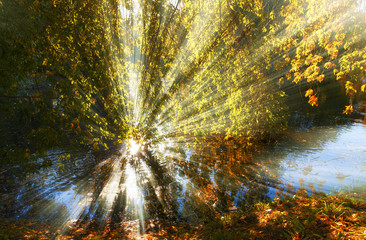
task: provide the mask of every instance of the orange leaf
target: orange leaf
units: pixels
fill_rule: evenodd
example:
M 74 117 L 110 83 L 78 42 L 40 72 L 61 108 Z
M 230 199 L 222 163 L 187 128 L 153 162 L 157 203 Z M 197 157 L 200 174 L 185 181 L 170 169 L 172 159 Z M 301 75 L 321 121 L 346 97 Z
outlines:
M 285 74 L 286 78 L 289 80 L 291 77 L 291 72 L 290 74 L 289 72 Z
M 353 106 L 351 105 L 347 105 L 349 106 L 344 106 L 346 107 L 344 111 L 342 112 L 345 114 L 351 114 L 353 111 Z
M 308 103 L 312 106 L 318 106 L 318 98 L 315 96 L 310 96 Z
M 323 75 L 325 74 L 322 74 L 318 76 L 317 79 L 320 83 L 321 82 L 323 81 L 325 76 Z

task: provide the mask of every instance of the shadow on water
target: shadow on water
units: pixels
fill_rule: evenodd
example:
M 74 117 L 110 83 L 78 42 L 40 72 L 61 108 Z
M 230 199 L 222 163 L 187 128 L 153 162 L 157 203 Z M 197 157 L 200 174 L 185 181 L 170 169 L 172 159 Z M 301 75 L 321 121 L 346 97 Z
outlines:
M 4 187 L 1 193 L 1 206 L 2 218 L 28 219 L 39 219 L 53 223 L 63 232 L 76 225 L 103 227 L 110 222 L 119 222 L 125 226 L 141 233 L 157 227 L 156 222 L 180 222 L 197 223 L 209 221 L 214 216 L 246 207 L 259 201 L 272 199 L 279 195 L 292 193 L 302 187 L 310 193 L 320 191 L 328 193 L 338 190 L 352 190 L 356 196 L 358 191 L 364 191 L 366 183 L 365 173 L 366 167 L 364 158 L 366 137 L 366 126 L 358 124 L 329 127 L 315 127 L 308 129 L 289 131 L 288 136 L 275 146 L 259 150 L 253 154 L 244 149 L 235 139 L 223 141 L 206 141 L 195 145 L 179 141 L 167 140 L 157 143 L 145 143 L 138 146 L 138 151 L 133 150 L 128 144 L 121 144 L 116 150 L 101 158 L 88 154 L 81 157 L 74 163 L 67 163 L 63 169 L 58 166 L 55 158 L 52 164 L 22 178 L 9 180 L 11 169 L 1 172 L 1 180 Z

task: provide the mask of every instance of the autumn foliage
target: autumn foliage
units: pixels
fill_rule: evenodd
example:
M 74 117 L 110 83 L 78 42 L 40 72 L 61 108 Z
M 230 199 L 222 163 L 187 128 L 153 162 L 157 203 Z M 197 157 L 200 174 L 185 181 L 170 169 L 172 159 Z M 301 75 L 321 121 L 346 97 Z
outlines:
M 232 0 L 208 1 L 101 1 L 89 0 L 80 2 L 71 0 L 39 1 L 1 0 L 0 5 L 0 36 L 1 90 L 0 94 L 2 135 L 6 140 L 0 147 L 3 159 L 29 158 L 34 153 L 44 153 L 55 147 L 92 149 L 96 151 L 109 148 L 111 142 L 125 138 L 133 133 L 138 137 L 208 137 L 212 136 L 258 138 L 279 134 L 286 128 L 289 111 L 286 105 L 287 92 L 297 86 L 308 89 L 300 93 L 311 106 L 320 106 L 324 87 L 330 84 L 343 85 L 345 95 L 349 96 L 350 104 L 345 107 L 344 114 L 351 114 L 354 110 L 353 102 L 365 91 L 364 79 L 366 62 L 364 9 L 359 6 L 359 1 L 261 0 L 242 1 Z

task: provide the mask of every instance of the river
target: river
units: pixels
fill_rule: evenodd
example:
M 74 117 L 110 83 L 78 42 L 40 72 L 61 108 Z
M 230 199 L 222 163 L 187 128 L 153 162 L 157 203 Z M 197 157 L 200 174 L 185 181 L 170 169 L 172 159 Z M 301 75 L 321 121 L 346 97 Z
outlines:
M 149 220 L 163 218 L 181 221 L 196 222 L 219 213 L 238 210 L 258 201 L 272 199 L 280 195 L 293 194 L 300 188 L 305 189 L 310 194 L 317 192 L 332 193 L 347 192 L 348 196 L 365 202 L 366 182 L 366 125 L 354 122 L 349 124 L 289 129 L 286 135 L 276 144 L 269 146 L 254 154 L 250 154 L 236 145 L 235 140 L 192 148 L 181 142 L 168 141 L 151 146 L 147 149 L 136 151 L 131 155 L 124 145 L 120 147 L 119 153 L 98 160 L 90 154 L 80 157 L 75 163 L 68 163 L 63 170 L 59 168 L 55 158 L 53 164 L 7 185 L 1 192 L 3 217 L 20 219 L 25 218 L 33 218 L 57 222 L 62 228 L 80 219 L 84 220 L 97 219 L 102 222 L 113 221 L 130 221 L 137 220 L 141 223 Z M 11 175 L 9 170 L 1 173 L 2 180 Z M 144 224 L 139 224 L 141 233 L 144 231 Z

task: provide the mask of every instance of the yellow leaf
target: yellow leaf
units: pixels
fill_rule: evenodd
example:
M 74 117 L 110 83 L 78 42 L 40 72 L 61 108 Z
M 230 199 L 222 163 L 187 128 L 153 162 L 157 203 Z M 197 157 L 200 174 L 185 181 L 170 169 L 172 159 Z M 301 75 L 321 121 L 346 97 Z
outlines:
M 345 85 L 346 93 L 346 95 L 351 94 L 357 93 L 357 90 L 353 87 L 353 83 L 349 81 L 347 81 Z
M 309 95 L 309 97 L 313 95 L 313 90 L 312 89 L 308 89 L 305 94 L 305 97 L 308 97 Z
M 279 80 L 278 85 L 281 86 L 284 84 L 284 81 L 282 76 Z
M 353 111 L 353 106 L 351 105 L 347 106 L 344 107 L 346 107 L 344 111 L 343 112 L 344 114 L 348 114 L 347 115 L 352 113 Z

